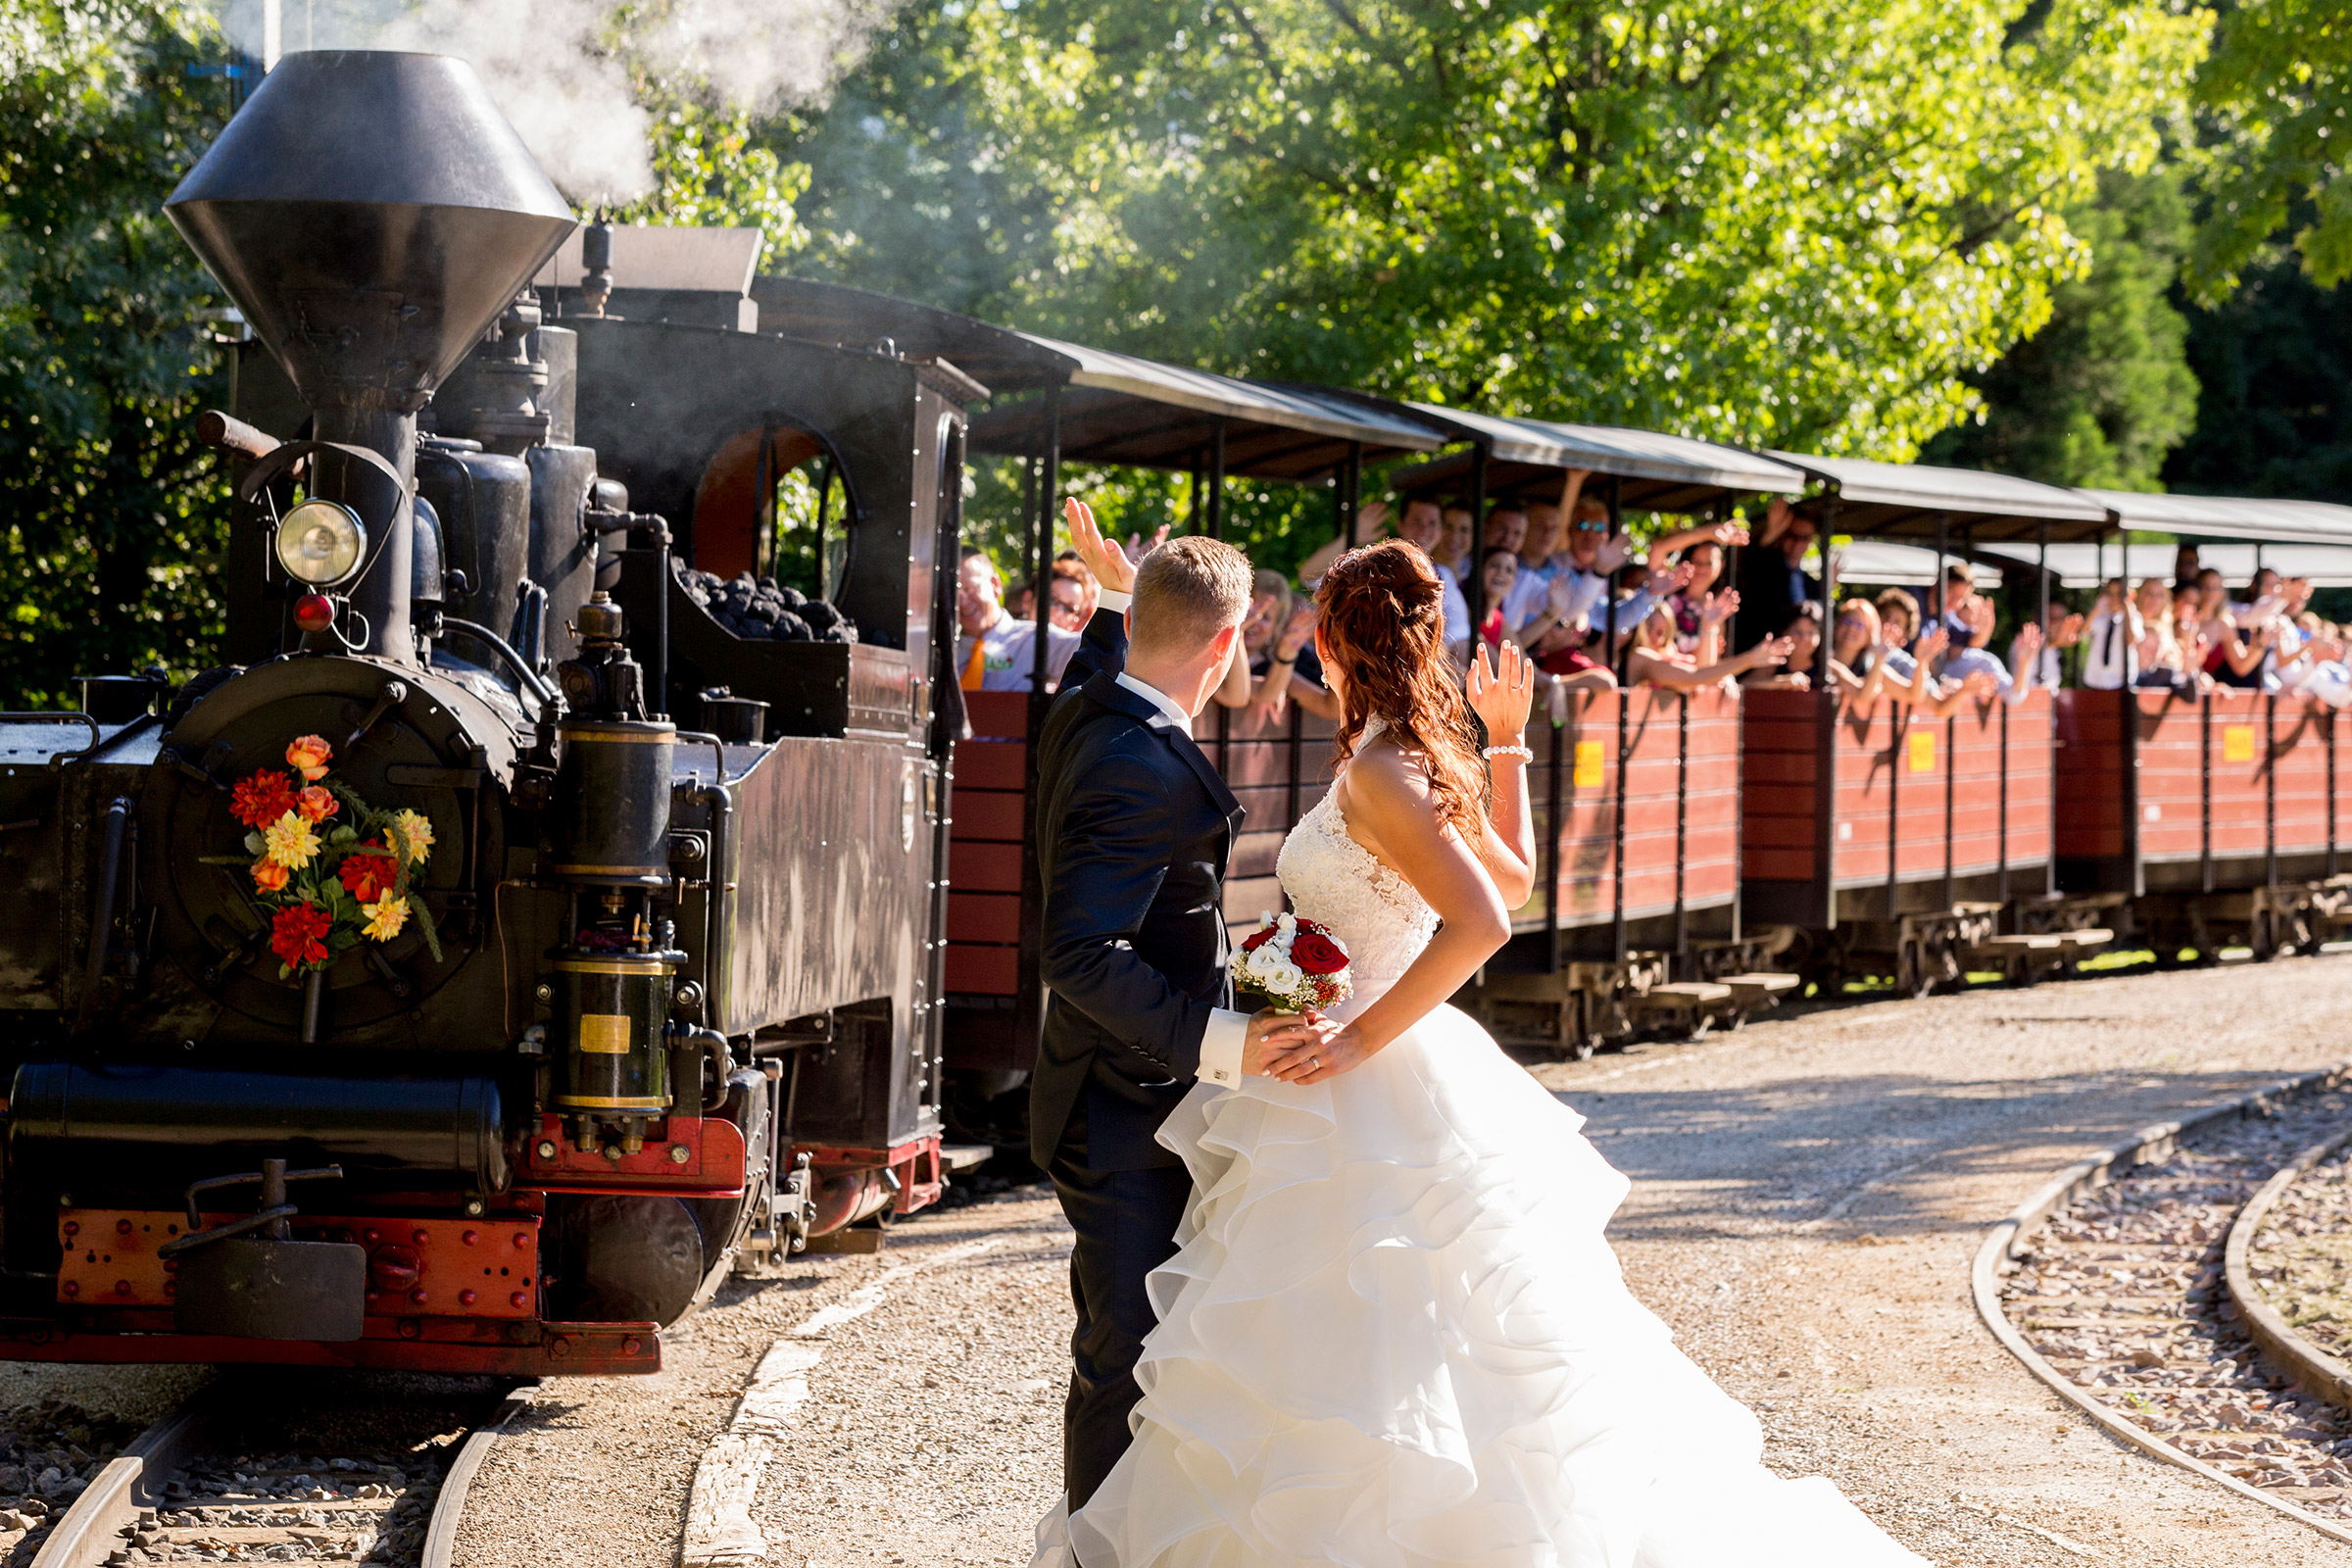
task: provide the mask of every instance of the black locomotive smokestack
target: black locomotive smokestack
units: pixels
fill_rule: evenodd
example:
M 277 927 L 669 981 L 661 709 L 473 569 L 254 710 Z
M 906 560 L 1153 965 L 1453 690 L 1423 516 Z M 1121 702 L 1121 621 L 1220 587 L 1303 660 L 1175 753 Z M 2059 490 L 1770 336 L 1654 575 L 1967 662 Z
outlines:
M 318 51 L 283 59 L 166 203 L 167 215 L 231 296 L 315 413 L 316 438 L 369 448 L 387 459 L 412 493 L 416 412 L 576 224 L 571 213 L 465 62 L 442 56 L 371 51 Z M 372 561 L 350 596 L 369 626 L 368 652 L 411 661 L 409 509 L 400 506 L 385 516 L 365 515 Z M 318 465 L 320 491 L 360 507 L 360 496 L 334 496 L 336 465 Z

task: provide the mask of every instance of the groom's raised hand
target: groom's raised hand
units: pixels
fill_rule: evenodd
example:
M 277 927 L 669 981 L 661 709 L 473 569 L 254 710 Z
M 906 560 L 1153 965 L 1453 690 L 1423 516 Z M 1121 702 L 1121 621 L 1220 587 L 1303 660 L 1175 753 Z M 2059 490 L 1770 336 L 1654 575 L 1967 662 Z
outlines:
M 1312 1054 L 1314 1049 L 1338 1034 L 1342 1026 L 1316 1012 L 1289 1013 L 1268 1008 L 1251 1015 L 1245 1039 L 1242 1067 L 1246 1076 L 1271 1076 L 1270 1061 Z
M 1086 568 L 1093 573 L 1102 588 L 1123 594 L 1132 592 L 1136 573 L 1135 565 L 1118 546 L 1104 538 L 1090 508 L 1076 497 L 1065 497 L 1065 515 L 1073 545 Z

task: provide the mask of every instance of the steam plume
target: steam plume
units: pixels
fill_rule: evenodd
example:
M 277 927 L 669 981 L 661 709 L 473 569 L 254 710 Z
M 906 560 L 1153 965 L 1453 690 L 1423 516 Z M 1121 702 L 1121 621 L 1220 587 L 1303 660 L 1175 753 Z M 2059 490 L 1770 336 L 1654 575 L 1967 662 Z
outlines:
M 624 7 L 610 0 L 278 0 L 276 41 L 286 54 L 309 48 L 385 48 L 453 54 L 468 60 L 552 180 L 576 203 L 625 202 L 652 187 L 651 118 L 631 90 L 633 71 L 693 86 L 729 107 L 757 112 L 816 102 L 861 56 L 897 0 L 666 0 Z M 216 0 L 224 28 L 235 46 L 258 58 L 265 54 L 267 0 Z

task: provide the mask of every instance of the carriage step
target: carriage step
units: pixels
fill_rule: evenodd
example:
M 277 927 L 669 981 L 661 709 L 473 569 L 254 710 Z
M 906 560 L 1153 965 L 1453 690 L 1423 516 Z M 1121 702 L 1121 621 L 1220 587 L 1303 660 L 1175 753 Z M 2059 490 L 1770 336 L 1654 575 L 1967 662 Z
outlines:
M 2061 936 L 2054 934 L 2010 934 L 1989 937 L 1973 945 L 1976 951 L 2003 955 L 2034 954 L 2057 954 L 2066 946 Z
M 1730 985 L 1713 982 L 1667 982 L 1651 986 L 1640 999 L 1642 1003 L 1657 1008 L 1694 1008 L 1730 1000 L 1733 994 Z
M 1797 974 L 1770 972 L 1754 972 L 1718 977 L 1720 983 L 1731 988 L 1736 1002 L 1742 1007 L 1769 1005 L 1782 995 L 1799 990 L 1803 978 Z
M 2057 933 L 2063 944 L 2074 953 L 2081 953 L 2112 943 L 2116 934 L 2111 929 L 2101 928 L 2086 928 Z
M 943 1144 L 940 1150 L 941 1162 L 950 1173 L 958 1173 L 978 1168 L 994 1156 L 995 1149 L 988 1145 L 964 1145 Z

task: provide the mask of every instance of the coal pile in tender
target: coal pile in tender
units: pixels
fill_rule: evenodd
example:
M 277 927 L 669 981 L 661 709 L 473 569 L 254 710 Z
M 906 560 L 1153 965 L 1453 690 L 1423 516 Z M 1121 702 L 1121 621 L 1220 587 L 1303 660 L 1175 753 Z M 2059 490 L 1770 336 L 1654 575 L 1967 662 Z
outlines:
M 732 634 L 749 640 L 814 641 L 850 644 L 859 641 L 857 628 L 837 608 L 820 599 L 809 599 L 792 587 L 779 585 L 772 577 L 755 579 L 749 571 L 727 580 L 712 573 L 680 566 L 679 579 L 687 594 Z

